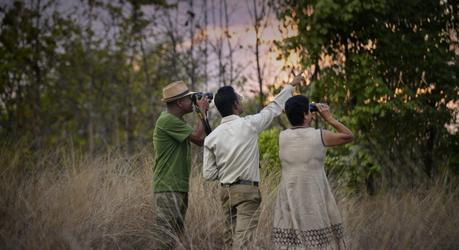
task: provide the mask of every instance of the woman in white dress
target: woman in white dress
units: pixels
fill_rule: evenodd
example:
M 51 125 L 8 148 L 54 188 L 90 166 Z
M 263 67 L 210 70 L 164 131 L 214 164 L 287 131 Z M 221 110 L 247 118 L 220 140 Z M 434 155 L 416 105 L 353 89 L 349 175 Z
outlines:
M 317 111 L 327 123 L 331 125 L 337 132 L 333 132 L 323 129 L 317 129 L 310 127 L 312 117 L 309 107 L 309 101 L 307 97 L 299 95 L 290 98 L 285 105 L 285 111 L 292 127 L 281 132 L 279 139 L 279 154 L 282 166 L 281 173 L 281 181 L 279 185 L 274 217 L 272 237 L 275 248 L 280 249 L 346 249 L 343 232 L 342 219 L 329 185 L 324 168 L 324 162 L 326 147 L 341 145 L 353 141 L 353 134 L 349 129 L 333 117 L 326 104 L 316 103 Z

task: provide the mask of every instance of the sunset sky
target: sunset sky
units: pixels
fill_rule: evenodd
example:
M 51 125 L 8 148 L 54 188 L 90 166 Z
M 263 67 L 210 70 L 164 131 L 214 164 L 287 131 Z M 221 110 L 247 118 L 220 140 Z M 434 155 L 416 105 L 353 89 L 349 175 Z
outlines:
M 247 83 L 240 90 L 246 96 L 254 95 L 254 91 L 258 92 L 258 82 L 256 72 L 256 61 L 254 53 L 254 49 L 256 38 L 252 19 L 250 13 L 253 9 L 253 1 L 227 0 L 228 20 L 228 26 L 231 37 L 231 43 L 234 48 L 233 55 L 234 64 L 240 70 L 239 78 L 246 77 Z M 280 85 L 292 77 L 290 70 L 282 71 L 282 65 L 297 65 L 297 56 L 293 55 L 285 61 L 277 59 L 279 53 L 275 46 L 272 42 L 292 34 L 294 31 L 284 29 L 281 35 L 279 23 L 273 10 L 269 8 L 267 16 L 262 20 L 268 24 L 263 30 L 261 36 L 262 44 L 260 48 L 261 64 L 263 68 L 264 91 L 266 94 L 267 86 L 273 84 Z M 144 18 L 152 22 L 145 31 L 145 35 L 147 42 L 146 47 L 156 45 L 162 38 L 158 34 L 164 31 L 165 15 L 172 15 L 179 30 L 184 36 L 185 40 L 179 49 L 189 48 L 190 40 L 188 35 L 189 27 L 185 25 L 189 19 L 189 0 L 167 1 L 172 4 L 177 3 L 177 8 L 167 10 L 163 8 L 158 9 L 151 5 L 143 5 Z M 205 0 L 193 0 L 194 23 L 200 25 L 204 24 L 204 11 L 208 13 L 208 23 L 207 30 L 209 37 L 209 42 L 212 43 L 224 33 L 224 17 L 220 18 L 220 13 L 223 9 L 223 1 L 217 0 L 207 0 L 207 8 L 202 7 Z M 73 17 L 85 26 L 89 20 L 81 17 L 87 6 L 87 1 L 57 0 L 57 8 L 65 15 Z M 97 35 L 103 33 L 112 22 L 111 17 L 104 12 L 96 9 L 97 19 L 92 22 Z M 218 87 L 218 79 L 216 78 L 218 62 L 214 54 L 210 53 L 209 62 L 209 91 L 215 91 Z M 125 15 L 130 15 L 131 11 L 129 4 L 123 4 Z M 228 55 L 228 48 L 225 43 L 223 53 Z M 262 2 L 267 2 L 262 0 L 257 0 L 259 10 Z M 1 6 L 8 6 L 13 2 L 4 2 Z M 35 1 L 26 1 L 28 6 Z M 54 11 L 53 7 L 47 11 Z
M 254 28 L 252 18 L 249 12 L 253 10 L 253 1 L 248 1 L 228 0 L 228 8 L 229 32 L 231 36 L 232 47 L 235 47 L 233 57 L 235 65 L 243 69 L 240 76 L 247 77 L 247 83 L 241 90 L 245 96 L 252 96 L 254 91 L 258 91 L 258 83 L 256 73 L 256 60 L 254 52 L 256 37 Z M 291 76 L 289 72 L 283 72 L 281 68 L 286 64 L 297 64 L 297 58 L 293 56 L 287 60 L 277 60 L 279 53 L 272 42 L 292 33 L 294 31 L 283 30 L 283 35 L 279 30 L 279 22 L 271 9 L 263 21 L 268 24 L 263 30 L 261 37 L 263 43 L 260 48 L 261 62 L 264 69 L 264 93 L 267 89 L 267 85 L 275 84 L 279 85 Z M 204 14 L 204 10 L 207 10 L 208 16 L 208 24 L 207 28 L 209 36 L 210 43 L 214 42 L 224 31 L 224 18 L 220 19 L 219 10 L 222 1 L 208 1 L 207 9 L 203 9 L 202 1 L 194 1 L 193 11 L 196 15 L 195 22 L 203 22 Z M 188 18 L 187 11 L 190 9 L 188 1 L 180 1 L 178 6 L 174 13 L 178 15 L 179 23 L 185 24 Z M 218 64 L 217 58 L 211 55 L 209 63 L 211 74 L 215 74 L 216 68 Z M 209 84 L 209 90 L 213 91 L 218 88 L 218 83 L 216 78 L 211 78 Z M 183 47 L 188 49 L 190 41 L 189 39 L 184 42 Z M 147 14 L 152 12 L 151 7 L 147 7 L 143 9 Z M 224 54 L 228 54 L 228 47 L 225 45 Z M 182 27 L 184 32 L 188 32 L 187 27 Z

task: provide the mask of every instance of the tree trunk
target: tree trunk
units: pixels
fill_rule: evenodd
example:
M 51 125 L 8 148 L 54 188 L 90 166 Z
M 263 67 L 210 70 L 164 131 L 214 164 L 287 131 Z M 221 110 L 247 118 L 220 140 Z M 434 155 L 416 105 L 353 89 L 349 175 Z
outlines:
M 40 65 L 39 66 L 40 60 L 41 47 L 40 40 L 40 33 L 36 31 L 34 38 L 34 49 L 33 68 L 35 79 L 35 83 L 32 83 L 31 91 L 32 111 L 33 111 L 31 124 L 33 124 L 32 129 L 32 133 L 35 141 L 34 146 L 38 148 L 42 147 L 41 132 L 41 107 L 40 88 L 42 85 L 43 80 L 42 77 L 42 71 Z M 37 14 L 36 21 L 36 29 L 38 30 L 40 29 L 41 9 L 41 0 L 38 0 L 36 4 L 36 10 Z
M 263 83 L 262 72 L 260 62 L 259 48 L 260 46 L 260 19 L 257 8 L 257 4 L 256 0 L 253 0 L 254 10 L 254 26 L 256 38 L 255 47 L 256 66 L 257 68 L 257 75 L 259 87 L 259 110 L 263 109 L 264 104 Z

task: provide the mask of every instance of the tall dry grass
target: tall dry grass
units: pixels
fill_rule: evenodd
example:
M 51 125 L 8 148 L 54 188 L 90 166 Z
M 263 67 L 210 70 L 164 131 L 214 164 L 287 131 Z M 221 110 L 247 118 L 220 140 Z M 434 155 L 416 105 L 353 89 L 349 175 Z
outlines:
M 150 189 L 151 168 L 145 167 L 152 164 L 151 159 L 142 155 L 126 158 L 116 153 L 109 153 L 96 158 L 87 158 L 72 152 L 68 154 L 63 151 L 59 153 L 51 153 L 40 158 L 35 169 L 30 166 L 15 165 L 3 166 L 0 187 L 2 195 L 0 201 L 0 249 L 60 249 L 64 248 L 77 249 L 100 248 L 130 248 L 149 247 L 152 231 L 152 193 Z
M 20 150 L 1 151 L 0 160 L 2 164 L 0 179 L 0 249 L 148 249 L 153 247 L 155 238 L 155 226 L 153 222 L 153 194 L 151 188 L 151 180 L 153 159 L 148 149 L 134 156 L 126 157 L 116 152 L 106 153 L 98 157 L 87 157 L 72 150 L 67 152 L 63 149 L 42 154 L 34 159 L 32 166 L 24 167 L 22 157 L 35 158 Z M 408 190 L 395 189 L 370 197 L 362 195 L 358 197 L 340 193 L 336 196 L 345 221 L 348 246 L 352 249 L 459 249 L 459 204 L 458 189 L 439 184 Z M 196 160 L 190 187 L 189 208 L 186 220 L 186 234 L 180 237 L 177 244 L 177 249 L 224 249 L 222 238 L 222 215 L 217 197 L 218 187 L 215 183 L 207 183 L 199 176 L 200 162 Z M 271 221 L 278 174 L 264 176 L 261 187 L 263 199 L 261 217 L 253 248 L 262 249 L 272 249 L 270 241 Z

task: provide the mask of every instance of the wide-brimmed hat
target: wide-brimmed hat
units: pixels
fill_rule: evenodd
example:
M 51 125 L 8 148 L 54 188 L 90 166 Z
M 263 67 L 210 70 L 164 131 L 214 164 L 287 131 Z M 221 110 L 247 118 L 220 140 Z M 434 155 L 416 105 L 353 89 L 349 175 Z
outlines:
M 165 87 L 163 88 L 162 92 L 163 96 L 162 101 L 167 103 L 195 93 L 197 93 L 189 90 L 186 84 L 182 81 L 176 81 L 169 84 Z

